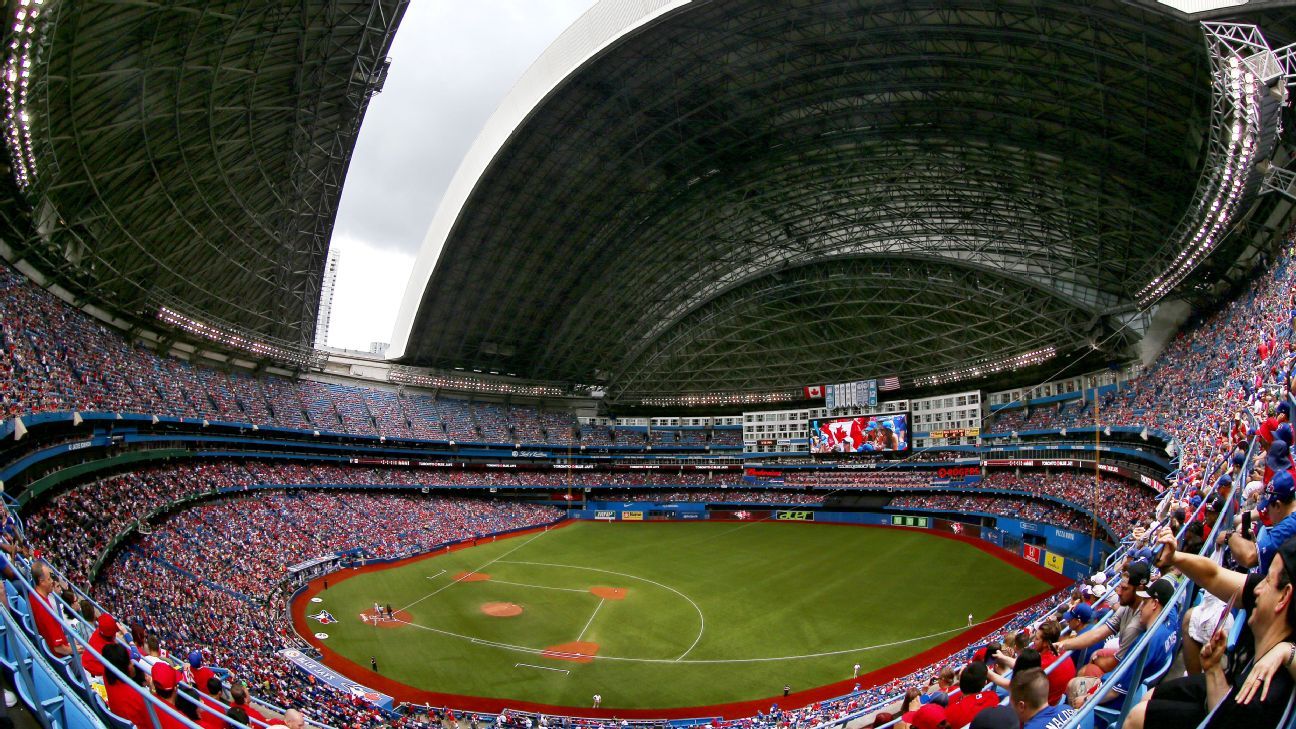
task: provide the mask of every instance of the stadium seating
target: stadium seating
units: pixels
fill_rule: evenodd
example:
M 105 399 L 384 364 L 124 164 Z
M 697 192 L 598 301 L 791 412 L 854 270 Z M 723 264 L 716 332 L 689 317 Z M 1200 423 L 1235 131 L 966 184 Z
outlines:
M 125 615 L 134 615 L 175 645 L 207 645 L 216 663 L 264 688 L 265 698 L 307 709 L 335 726 L 375 726 L 388 720 L 380 712 L 281 673 L 263 657 L 286 640 L 281 604 L 264 592 L 264 579 L 282 566 L 287 553 L 266 535 L 294 529 L 304 534 L 319 527 L 315 519 L 345 520 L 345 532 L 359 534 L 375 529 L 336 495 L 273 492 L 239 496 L 174 514 L 153 534 L 129 545 L 94 584 L 97 599 Z M 367 395 L 314 383 L 227 376 L 137 349 L 8 270 L 0 271 L 0 332 L 7 355 L 0 367 L 0 405 L 6 417 L 57 410 L 165 412 L 189 418 L 266 417 L 285 427 L 355 428 L 375 430 Z M 1175 436 L 1177 468 L 1171 496 L 1191 512 L 1195 497 L 1206 497 L 1240 444 L 1236 417 L 1266 416 L 1273 405 L 1273 391 L 1289 392 L 1292 367 L 1290 319 L 1291 256 L 1289 252 L 1238 299 L 1186 329 L 1138 381 L 1098 402 L 1097 412 L 1111 424 L 1150 425 Z M 411 472 L 273 463 L 215 461 L 141 469 L 59 493 L 27 514 L 27 534 L 49 559 L 77 582 L 85 581 L 109 540 L 141 516 L 184 497 L 256 483 L 345 483 L 351 476 L 369 484 L 406 483 Z M 450 500 L 428 514 L 402 496 L 349 494 L 345 499 L 376 499 L 370 506 L 396 520 L 403 514 L 434 524 L 429 531 L 391 535 L 391 550 L 416 549 L 443 535 L 532 523 L 554 515 L 543 510 L 515 512 L 516 505 Z M 841 722 L 864 711 L 895 703 L 897 691 L 925 680 L 934 670 L 966 660 L 962 649 L 948 659 L 900 680 L 831 701 L 733 722 L 744 727 Z M 448 432 L 479 437 L 508 429 L 516 416 L 501 408 L 479 409 L 463 400 L 428 399 Z M 226 509 L 236 509 L 247 530 L 219 532 L 248 550 L 266 545 L 267 563 L 255 567 L 222 565 L 200 579 L 188 566 L 211 563 L 216 546 L 205 540 L 231 519 Z M 1084 499 L 1085 482 L 992 474 L 989 482 L 1010 491 Z M 18 691 L 33 707 L 60 693 L 43 661 L 22 659 L 32 675 L 19 681 Z M 1151 519 L 1153 503 L 1140 492 L 1120 494 L 1109 507 L 1120 525 Z M 898 497 L 927 499 L 925 508 L 993 508 L 988 494 Z M 1095 414 L 1090 402 L 1022 420 L 1079 425 Z M 471 485 L 489 485 L 538 475 L 457 472 Z M 1052 601 L 1019 613 L 1001 638 L 1031 623 L 1053 607 Z M 19 605 L 12 602 L 0 628 L 7 634 L 25 631 Z M 1043 501 L 1029 499 L 1027 507 L 1050 523 L 1067 523 Z M 0 658 L 11 662 L 22 652 L 0 639 Z M 616 443 L 645 440 L 642 431 L 618 431 Z M 207 610 L 176 615 L 176 605 L 200 605 Z M 344 542 L 314 541 L 311 549 L 330 549 Z M 581 442 L 600 429 L 584 427 Z M 623 486 L 648 476 L 634 472 Z M 1186 584 L 1175 599 L 1187 599 Z M 388 548 L 371 542 L 364 549 Z M 59 337 L 48 334 L 57 322 Z

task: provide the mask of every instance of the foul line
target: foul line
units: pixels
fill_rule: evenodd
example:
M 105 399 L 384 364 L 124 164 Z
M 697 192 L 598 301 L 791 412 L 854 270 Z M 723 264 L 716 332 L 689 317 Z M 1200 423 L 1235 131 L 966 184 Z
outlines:
M 417 604 L 438 594 L 442 591 L 460 582 L 473 573 L 479 571 L 527 545 L 536 539 L 549 532 L 545 531 L 532 537 L 524 542 L 505 552 L 475 569 L 470 572 L 466 572 L 446 585 L 402 608 L 397 612 L 404 611 Z
M 960 626 L 955 628 L 926 635 L 873 645 L 800 655 L 748 658 L 722 659 L 695 659 L 682 661 L 681 659 L 655 659 L 599 655 L 593 656 L 580 655 L 584 658 L 591 658 L 596 661 L 615 661 L 633 663 L 668 664 L 673 663 L 702 664 L 756 663 L 785 661 L 816 658 L 862 652 L 888 648 L 931 639 L 965 631 L 967 626 Z M 405 621 L 396 620 L 406 625 L 449 637 L 462 639 L 474 644 L 483 645 L 532 655 L 555 654 L 548 649 L 529 647 L 482 639 Z M 580 654 L 560 654 L 574 657 Z M 992 621 L 983 621 L 980 625 Z
M 592 623 L 595 617 L 607 600 L 601 599 L 580 634 L 576 640 L 578 643 L 582 640 L 585 634 Z
M 693 650 L 700 641 L 705 629 L 705 618 L 699 606 L 693 600 L 683 593 L 671 587 L 649 579 L 630 574 L 583 566 L 536 562 L 518 561 L 502 561 L 507 564 L 516 564 L 586 570 L 638 580 L 663 588 L 676 594 L 693 606 L 699 617 L 700 623 L 698 634 L 693 642 L 675 661 L 681 661 Z
M 492 583 L 542 589 L 564 591 L 580 593 L 588 593 L 589 589 L 584 589 L 566 588 L 550 586 L 505 581 L 491 578 Z
M 528 667 L 543 670 L 558 672 L 565 674 L 570 674 L 569 670 L 523 663 L 515 663 L 515 667 Z

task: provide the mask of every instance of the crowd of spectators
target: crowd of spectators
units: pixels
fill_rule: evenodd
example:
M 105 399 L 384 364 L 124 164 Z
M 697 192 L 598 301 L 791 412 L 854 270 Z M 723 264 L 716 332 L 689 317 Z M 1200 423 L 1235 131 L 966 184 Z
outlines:
M 310 709 L 316 717 L 337 725 L 362 726 L 385 721 L 378 713 L 284 671 L 271 652 L 288 640 L 280 603 L 251 574 L 229 565 L 208 569 L 220 556 L 192 544 L 236 511 L 249 528 L 223 531 L 223 543 L 249 560 L 265 552 L 271 574 L 287 555 L 270 536 L 272 526 L 307 531 L 316 517 L 351 520 L 364 510 L 351 508 L 355 494 L 258 493 L 180 513 L 123 551 L 96 583 L 96 594 L 128 623 L 157 634 L 174 647 L 204 645 L 214 663 L 248 678 L 264 698 Z M 1175 496 L 1186 511 L 1213 497 L 1221 476 L 1249 435 L 1237 413 L 1248 409 L 1263 419 L 1281 418 L 1292 380 L 1291 319 L 1293 307 L 1290 252 L 1236 301 L 1184 329 L 1143 376 L 1100 402 L 1099 411 L 1109 424 L 1154 426 L 1177 437 L 1180 463 Z M 214 386 L 187 364 L 131 348 L 97 325 L 5 271 L 0 279 L 0 334 L 8 355 L 0 373 L 0 404 L 6 415 L 45 410 L 138 410 L 145 405 L 191 416 L 219 417 L 259 411 L 241 402 L 248 383 Z M 240 480 L 220 463 L 150 468 L 69 490 L 37 506 L 29 516 L 29 535 L 52 561 L 84 580 L 89 564 L 115 533 L 165 504 L 219 487 L 235 487 Z M 984 494 L 901 495 L 892 506 L 992 512 L 1009 504 L 1011 516 L 1071 526 L 1076 513 L 1036 495 L 1088 499 L 1094 482 L 1002 474 L 986 483 L 1027 495 L 1009 500 Z M 903 679 L 838 701 L 730 722 L 741 727 L 785 726 L 834 717 L 927 679 L 942 663 Z M 330 416 L 326 387 L 266 389 L 258 378 L 259 407 L 278 420 L 280 409 L 297 411 L 313 424 Z M 463 533 L 475 510 L 499 508 L 493 501 L 464 502 L 469 514 L 428 531 L 397 525 L 384 534 L 392 544 L 365 544 L 364 549 L 401 549 L 445 533 Z M 1117 525 L 1151 517 L 1150 495 L 1135 493 L 1103 499 Z M 552 515 L 539 506 L 532 511 L 491 513 L 490 526 L 538 524 Z M 1281 496 L 1265 496 L 1264 509 L 1296 501 L 1287 464 L 1262 478 L 1287 481 Z M 499 422 L 470 411 L 452 427 L 497 432 Z M 1172 557 L 1190 579 L 1204 579 L 1219 569 Z M 367 523 L 344 521 L 331 529 L 369 536 Z M 392 500 L 388 517 L 407 512 L 420 519 L 430 515 Z M 341 425 L 354 416 L 333 402 L 331 414 Z M 1074 408 L 1073 418 L 1093 417 L 1088 403 Z M 365 495 L 374 499 L 421 499 L 427 496 Z M 1103 482 L 1096 488 L 1120 490 L 1119 481 Z M 1127 566 L 1126 579 L 1133 583 L 1136 569 Z M 448 509 L 443 503 L 431 516 L 437 518 Z
M 1074 509 L 1061 504 L 1029 497 L 1009 496 L 994 494 L 948 493 L 903 494 L 892 499 L 889 506 L 896 509 L 927 509 L 963 513 L 984 513 L 1055 525 L 1078 531 L 1087 531 L 1092 527 L 1091 519 Z
M 357 467 L 274 460 L 219 459 L 153 466 L 92 481 L 59 492 L 27 515 L 29 533 L 57 556 L 57 563 L 75 579 L 84 581 L 95 558 L 127 527 L 170 503 L 216 491 L 261 485 L 400 486 L 547 486 L 558 489 L 574 486 L 699 486 L 740 485 L 739 476 L 704 472 L 693 472 L 483 471 Z
M 50 411 L 127 412 L 406 439 L 569 445 L 740 445 L 740 431 L 663 429 L 650 438 L 644 430 L 613 432 L 605 426 L 579 427 L 572 413 L 514 404 L 506 405 L 305 380 L 293 381 L 272 375 L 256 376 L 199 366 L 128 343 L 120 334 L 69 306 L 7 266 L 0 266 L 0 343 L 6 355 L 0 359 L 0 419 Z
M 624 500 L 633 501 L 727 503 L 818 505 L 824 503 L 825 495 L 801 491 L 766 489 L 732 489 L 723 491 L 709 490 L 632 492 L 624 495 Z
M 286 606 L 280 584 L 287 568 L 310 557 L 357 550 L 364 556 L 393 557 L 427 550 L 446 542 L 548 523 L 560 517 L 562 511 L 546 506 L 444 496 L 298 491 L 241 493 L 186 510 L 169 517 L 150 534 L 135 538 L 107 567 L 95 587 L 94 597 L 124 625 L 137 626 L 142 634 L 157 637 L 162 650 L 181 656 L 196 648 L 203 650 L 204 662 L 229 670 L 234 678 L 247 682 L 257 696 L 282 706 L 306 708 L 313 718 L 335 726 L 365 726 L 389 723 L 390 718 L 342 693 L 286 670 L 276 651 L 294 643 L 285 616 Z M 57 535 L 50 535 L 42 543 L 57 544 Z
M 1108 477 L 1097 478 L 1092 474 L 1072 472 L 1051 472 L 1030 471 L 1019 473 L 1005 472 L 991 472 L 979 484 L 980 488 L 1006 490 L 1027 493 L 1033 497 L 1048 496 L 1082 507 L 1095 514 L 1118 535 L 1126 534 L 1156 507 L 1156 493 L 1149 488 L 1122 478 Z
M 805 488 L 857 489 L 902 489 L 929 487 L 935 475 L 929 471 L 919 471 L 884 469 L 859 471 L 830 470 L 788 470 L 784 472 L 784 484 Z

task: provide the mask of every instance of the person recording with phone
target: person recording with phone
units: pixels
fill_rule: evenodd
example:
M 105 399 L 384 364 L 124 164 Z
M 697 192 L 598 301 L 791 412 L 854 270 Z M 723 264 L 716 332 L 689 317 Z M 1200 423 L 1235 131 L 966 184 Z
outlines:
M 1235 645 L 1229 649 L 1222 619 L 1215 627 L 1201 654 L 1203 673 L 1165 682 L 1148 693 L 1125 720 L 1124 729 L 1195 726 L 1208 719 L 1206 727 L 1277 727 L 1295 684 L 1287 670 L 1272 674 L 1266 695 L 1242 704 L 1241 695 L 1251 697 L 1261 680 L 1254 673 L 1255 660 L 1279 648 L 1296 633 L 1296 537 L 1280 544 L 1266 573 L 1243 574 L 1227 570 L 1208 557 L 1178 551 L 1175 533 L 1167 528 L 1160 531 L 1158 565 L 1164 572 L 1173 568 L 1216 597 L 1247 610 L 1248 620 Z M 1227 668 L 1222 659 L 1228 654 Z

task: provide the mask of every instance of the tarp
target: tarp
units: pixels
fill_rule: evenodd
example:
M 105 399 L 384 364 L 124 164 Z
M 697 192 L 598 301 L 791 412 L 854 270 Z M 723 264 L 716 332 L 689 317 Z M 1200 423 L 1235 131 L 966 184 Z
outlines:
M 392 697 L 359 684 L 294 649 L 279 650 L 279 655 L 296 666 L 300 670 L 314 677 L 318 681 L 340 690 L 353 697 L 388 711 L 392 710 L 394 701 Z

